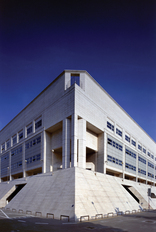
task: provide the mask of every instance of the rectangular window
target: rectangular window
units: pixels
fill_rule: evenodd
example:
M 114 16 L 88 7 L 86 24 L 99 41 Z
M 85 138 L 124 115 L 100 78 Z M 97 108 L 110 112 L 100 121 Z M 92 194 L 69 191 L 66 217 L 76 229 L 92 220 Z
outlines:
M 107 127 L 113 131 L 114 131 L 114 125 L 113 125 L 109 122 L 107 120 Z
M 148 154 L 149 158 L 151 155 L 149 151 Z
M 5 149 L 5 144 L 6 143 L 2 144 L 2 151 L 6 150 Z
M 143 148 L 143 151 L 146 155 L 146 150 L 147 149 Z
M 125 136 L 125 140 L 129 142 L 130 142 L 130 137 L 126 135 Z
M 10 141 L 7 141 L 7 150 L 10 146 Z
M 20 141 L 23 137 L 23 132 L 20 132 L 19 135 L 19 139 Z
M 116 134 L 117 134 L 122 137 L 122 131 L 117 128 L 116 129 Z
M 37 144 L 41 142 L 41 137 L 40 135 L 37 139 Z
M 39 121 L 35 123 L 35 129 L 37 129 L 42 126 L 42 119 L 40 120 Z
M 138 149 L 142 151 L 142 146 L 138 144 Z
M 14 136 L 13 139 L 13 145 L 17 143 L 17 136 Z
M 32 133 L 32 127 L 31 125 L 28 129 L 27 127 L 27 135 L 31 133 Z
M 29 143 L 28 143 L 25 145 L 26 149 L 30 148 L 29 147 Z
M 71 74 L 71 87 L 75 82 L 79 87 L 80 85 L 80 75 L 78 74 Z
M 136 142 L 133 140 L 132 141 L 132 145 L 135 146 L 136 146 Z

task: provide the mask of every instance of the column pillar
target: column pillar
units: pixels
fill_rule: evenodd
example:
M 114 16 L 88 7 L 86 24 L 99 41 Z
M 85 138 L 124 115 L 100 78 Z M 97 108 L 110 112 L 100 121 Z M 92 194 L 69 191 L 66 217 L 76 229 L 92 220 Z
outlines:
M 43 161 L 42 164 L 42 173 L 46 173 L 46 137 L 45 132 L 46 134 L 45 129 L 42 133 L 42 156 L 40 157 L 42 157 L 41 161 Z
M 107 143 L 105 143 L 104 136 L 104 132 L 102 132 L 102 133 L 98 135 L 98 148 L 97 163 L 97 171 L 103 173 L 104 173 L 104 169 L 106 166 L 106 164 L 107 156 L 105 152 L 106 152 L 105 146 L 107 146 Z M 104 158 L 105 156 L 105 160 L 104 162 Z
M 78 118 L 76 114 L 74 114 L 72 115 L 71 126 L 71 167 L 76 167 L 77 165 L 77 120 L 78 122 L 77 118 Z
M 8 169 L 9 175 L 9 180 L 12 180 L 11 171 L 11 149 L 9 152 L 9 171 Z
M 25 141 L 22 145 L 22 153 L 23 159 L 22 157 L 23 163 L 23 176 L 25 179 L 26 175 L 27 163 L 25 157 Z
M 138 153 L 136 153 L 136 182 L 138 182 Z
M 123 146 L 123 157 L 122 161 L 123 169 L 122 168 L 123 172 L 123 179 L 125 179 L 125 169 L 126 157 L 125 158 L 126 154 L 125 149 L 125 144 L 121 145 Z
M 106 174 L 107 158 L 107 135 L 105 130 L 104 132 L 104 174 Z
M 79 134 L 78 150 L 78 166 L 85 169 L 86 167 L 86 120 L 82 119 L 80 119 L 78 120 Z
M 63 129 L 62 144 L 62 167 L 63 169 L 71 167 L 70 166 L 70 139 L 71 135 L 69 134 L 71 134 L 70 129 L 71 131 L 70 124 L 71 124 L 70 119 L 65 118 L 63 121 Z

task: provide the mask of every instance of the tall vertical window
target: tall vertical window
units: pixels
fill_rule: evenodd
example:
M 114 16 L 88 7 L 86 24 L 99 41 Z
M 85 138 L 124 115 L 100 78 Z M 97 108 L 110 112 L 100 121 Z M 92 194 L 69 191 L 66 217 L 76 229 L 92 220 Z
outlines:
M 41 119 L 35 122 L 35 129 L 37 129 L 42 126 L 42 119 Z
M 107 120 L 107 126 L 110 130 L 114 131 L 114 125 L 113 125 L 109 122 Z
M 17 136 L 16 135 L 12 137 L 13 144 L 14 146 L 17 142 Z
M 32 133 L 32 125 L 31 125 L 27 127 L 27 135 L 31 133 Z
M 6 143 L 2 144 L 2 152 L 5 151 L 5 144 Z
M 133 139 L 131 142 L 133 146 L 136 146 L 136 143 Z
M 71 86 L 75 83 L 80 86 L 80 75 L 78 74 L 71 74 Z
M 117 134 L 122 137 L 122 131 L 117 128 L 116 129 L 116 134 Z
M 10 146 L 10 140 L 8 140 L 7 143 L 7 150 Z
M 23 131 L 19 132 L 19 139 L 20 141 L 23 137 Z
M 138 149 L 142 151 L 142 146 L 138 144 Z

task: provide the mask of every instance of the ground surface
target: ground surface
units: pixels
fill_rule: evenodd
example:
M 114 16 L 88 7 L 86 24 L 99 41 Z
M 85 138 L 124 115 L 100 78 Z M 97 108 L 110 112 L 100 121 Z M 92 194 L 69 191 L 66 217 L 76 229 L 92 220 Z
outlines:
M 96 232 L 94 231 L 105 232 L 123 232 L 121 231 L 128 232 L 156 232 L 156 210 L 152 211 L 136 213 L 137 214 L 129 214 L 120 216 L 105 218 L 101 219 L 75 223 L 76 222 L 70 222 L 51 219 L 46 219 L 20 213 L 13 212 L 2 209 L 0 209 L 0 232 L 68 232 L 80 232 L 78 231 L 85 232 L 89 231 Z

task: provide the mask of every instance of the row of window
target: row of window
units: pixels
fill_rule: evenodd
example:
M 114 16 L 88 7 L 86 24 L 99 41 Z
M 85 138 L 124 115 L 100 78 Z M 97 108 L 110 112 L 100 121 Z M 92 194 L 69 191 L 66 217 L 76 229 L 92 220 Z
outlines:
M 114 141 L 108 138 L 107 141 L 108 144 L 111 145 L 117 149 L 120 149 L 118 150 L 122 151 L 123 147 Z
M 11 152 L 11 156 L 13 156 L 22 152 L 22 146 L 12 151 Z
M 111 162 L 119 165 L 122 166 L 122 161 L 116 158 L 109 155 L 107 155 L 107 160 Z
M 144 175 L 146 175 L 146 171 L 139 168 L 138 171 L 138 173 L 140 173 Z
M 20 161 L 11 165 L 11 170 L 16 169 L 20 167 L 22 167 L 22 161 Z
M 113 125 L 109 122 L 107 120 L 107 126 L 110 130 L 114 131 L 114 125 Z M 146 149 L 145 148 L 141 148 L 143 147 L 139 144 L 138 143 L 138 148 L 139 150 L 144 152 L 146 155 Z M 117 128 L 116 129 L 116 134 L 117 134 L 122 137 L 122 131 Z M 129 142 L 130 144 L 130 137 L 127 135 L 125 135 L 125 140 Z M 135 142 L 132 138 L 131 143 L 132 145 L 136 147 L 136 140 Z M 154 156 L 148 152 L 148 156 L 150 156 L 153 160 L 154 158 Z M 155 160 L 156 162 L 156 157 Z
M 153 174 L 148 172 L 148 176 L 152 178 L 154 178 L 154 175 Z
M 139 156 L 138 159 L 139 161 L 145 164 L 146 164 L 146 160 L 142 158 Z
M 125 166 L 125 167 L 134 171 L 136 171 L 136 167 L 130 164 L 126 163 Z
M 37 154 L 37 155 L 30 157 L 26 159 L 26 164 L 28 165 L 32 163 L 33 162 L 35 162 L 41 160 L 41 154 Z
M 148 166 L 154 169 L 154 165 L 152 163 L 148 162 Z
M 23 130 L 21 131 L 17 134 L 19 135 L 14 135 L 11 139 L 12 139 L 12 145 L 14 146 L 17 142 L 17 136 L 18 136 L 18 140 L 20 141 L 24 137 Z M 1 146 L 2 150 L 2 152 L 11 147 L 11 140 L 7 140 L 9 141 L 6 141 L 6 146 L 5 148 L 5 144 L 4 142 Z M 35 125 L 35 130 L 42 126 L 42 119 L 38 120 L 36 120 Z M 32 124 L 28 126 L 27 127 L 27 134 L 28 136 L 31 132 L 32 133 L 33 130 L 31 129 L 33 128 L 32 125 Z
M 41 141 L 41 136 L 40 136 L 35 139 L 27 143 L 26 142 L 25 148 L 28 149 L 33 146 L 40 143 Z
M 136 154 L 131 151 L 127 149 L 126 150 L 126 154 L 127 154 L 132 157 L 136 159 Z
M 1 157 L 1 161 L 5 161 L 5 160 L 9 159 L 9 154 L 8 153 L 6 154 Z

